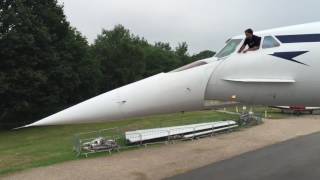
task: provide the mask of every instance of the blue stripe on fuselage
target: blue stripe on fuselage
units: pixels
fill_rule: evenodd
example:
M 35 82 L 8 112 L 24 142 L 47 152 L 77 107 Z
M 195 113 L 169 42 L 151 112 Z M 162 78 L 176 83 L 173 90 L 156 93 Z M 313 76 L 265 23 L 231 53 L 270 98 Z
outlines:
M 310 51 L 293 51 L 291 52 L 275 52 L 272 54 L 270 54 L 270 55 L 280 58 L 291 61 L 292 62 L 298 63 L 301 64 L 308 66 L 307 64 L 301 62 L 294 59 L 294 58 L 306 53 Z
M 302 34 L 298 35 L 281 35 L 275 36 L 283 43 L 299 43 L 316 42 L 320 42 L 320 34 Z

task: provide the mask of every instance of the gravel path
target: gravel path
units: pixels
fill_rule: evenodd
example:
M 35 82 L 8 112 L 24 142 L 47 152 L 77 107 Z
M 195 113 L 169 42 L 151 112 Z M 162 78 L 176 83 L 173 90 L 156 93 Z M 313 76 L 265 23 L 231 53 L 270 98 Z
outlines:
M 300 117 L 290 117 L 289 119 L 273 120 L 266 120 L 264 124 L 232 133 L 219 135 L 211 138 L 205 138 L 195 141 L 190 141 L 171 145 L 167 145 L 155 148 L 137 149 L 137 150 L 125 152 L 108 157 L 102 157 L 98 158 L 67 162 L 46 167 L 37 168 L 25 171 L 4 177 L 2 179 L 16 179 L 33 180 L 52 179 L 57 180 L 62 179 L 66 179 L 70 180 L 74 179 L 81 180 L 87 179 L 96 180 L 101 179 L 114 180 L 135 180 L 160 179 L 178 174 L 216 162 L 279 142 L 320 131 L 320 116 L 302 116 Z

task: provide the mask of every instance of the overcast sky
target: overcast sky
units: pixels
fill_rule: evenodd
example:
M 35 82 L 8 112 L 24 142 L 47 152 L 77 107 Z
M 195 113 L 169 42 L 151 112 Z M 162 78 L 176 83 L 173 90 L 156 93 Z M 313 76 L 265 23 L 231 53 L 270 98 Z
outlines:
M 85 36 L 91 44 L 99 33 L 101 33 L 102 28 L 107 29 L 111 29 L 117 24 L 121 24 L 130 29 L 132 33 L 145 37 L 149 42 L 153 43 L 157 41 L 168 42 L 175 47 L 178 42 L 186 41 L 189 46 L 189 51 L 191 55 L 205 49 L 214 50 L 220 49 L 228 38 L 242 33 L 246 28 L 250 27 L 256 30 L 261 30 L 276 27 L 318 21 L 320 21 L 320 0 L 212 0 L 57 0 L 64 5 L 64 10 L 66 15 L 72 26 L 76 27 Z

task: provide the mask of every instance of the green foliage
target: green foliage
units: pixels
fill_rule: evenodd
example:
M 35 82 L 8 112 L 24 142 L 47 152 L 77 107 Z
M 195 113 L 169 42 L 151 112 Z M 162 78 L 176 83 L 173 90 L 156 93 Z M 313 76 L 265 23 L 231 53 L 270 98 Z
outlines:
M 130 31 L 121 25 L 117 25 L 111 30 L 103 30 L 101 34 L 97 38 L 91 48 L 93 56 L 93 58 L 97 60 L 101 66 L 104 79 L 102 83 L 102 92 L 113 89 L 132 82 L 157 74 L 163 72 L 167 72 L 194 61 L 198 58 L 207 58 L 213 56 L 215 52 L 209 51 L 204 51 L 199 54 L 192 56 L 188 56 L 188 46 L 186 42 L 181 43 L 173 50 L 169 43 L 157 42 L 154 45 L 149 43 L 144 39 L 130 33 Z
M 216 53 L 212 51 L 208 50 L 204 50 L 206 51 L 201 51 L 201 52 L 192 56 L 191 57 L 192 61 L 194 61 L 204 59 L 209 58 L 215 55 Z
M 175 52 L 176 54 L 180 59 L 182 63 L 183 64 L 187 64 L 191 62 L 191 60 L 187 53 L 188 51 L 188 46 L 186 42 L 182 42 L 181 44 L 180 42 L 176 48 Z
M 37 120 L 91 96 L 95 94 L 95 76 L 99 74 L 99 69 L 94 69 L 95 63 L 89 59 L 89 47 L 86 40 L 75 29 L 71 28 L 64 15 L 62 7 L 57 5 L 56 0 L 43 1 L 39 0 L 7 0 L 1 1 L 0 32 L 0 55 L 1 59 L 0 68 L 0 97 L 1 101 L 0 106 L 1 111 L 0 116 L 1 128 L 8 127 L 17 126 Z M 90 90 L 93 85 L 94 88 Z
M 145 68 L 143 48 L 144 47 L 148 46 L 148 43 L 144 40 L 136 36 L 130 34 L 129 30 L 125 29 L 122 25 L 117 25 L 112 31 L 103 30 L 101 35 L 99 35 L 92 47 L 93 58 L 97 60 L 100 64 L 104 79 L 102 86 L 103 91 L 110 90 L 137 80 L 141 79 Z

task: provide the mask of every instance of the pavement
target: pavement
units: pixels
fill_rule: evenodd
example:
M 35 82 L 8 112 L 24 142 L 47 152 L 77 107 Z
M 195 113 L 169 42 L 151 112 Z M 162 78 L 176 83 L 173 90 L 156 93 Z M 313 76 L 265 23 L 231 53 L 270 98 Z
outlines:
M 270 146 L 262 149 L 240 155 L 230 159 L 224 160 L 220 162 L 211 164 L 188 172 L 187 173 L 168 178 L 168 180 L 258 180 L 320 180 L 320 133 L 313 134 L 301 137 Z

